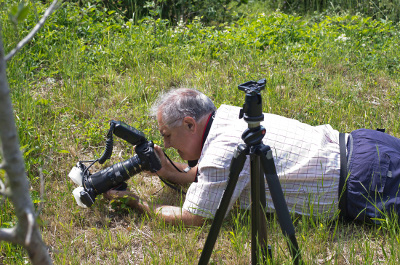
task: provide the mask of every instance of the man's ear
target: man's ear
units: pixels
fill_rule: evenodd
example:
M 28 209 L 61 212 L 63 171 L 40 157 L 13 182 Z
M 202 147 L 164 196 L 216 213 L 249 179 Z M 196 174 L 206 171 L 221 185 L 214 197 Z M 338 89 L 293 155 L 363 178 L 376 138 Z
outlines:
M 185 117 L 183 120 L 185 130 L 186 129 L 187 129 L 192 132 L 195 132 L 197 128 L 197 124 L 195 120 L 191 117 Z

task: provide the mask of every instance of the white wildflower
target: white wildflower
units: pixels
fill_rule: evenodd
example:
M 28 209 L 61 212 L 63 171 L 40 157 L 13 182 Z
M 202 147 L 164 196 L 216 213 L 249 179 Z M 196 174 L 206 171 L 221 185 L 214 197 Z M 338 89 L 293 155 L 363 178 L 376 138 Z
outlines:
M 344 42 L 350 39 L 348 36 L 347 38 L 345 34 L 340 35 L 337 39 L 336 37 L 335 41 L 340 41 Z

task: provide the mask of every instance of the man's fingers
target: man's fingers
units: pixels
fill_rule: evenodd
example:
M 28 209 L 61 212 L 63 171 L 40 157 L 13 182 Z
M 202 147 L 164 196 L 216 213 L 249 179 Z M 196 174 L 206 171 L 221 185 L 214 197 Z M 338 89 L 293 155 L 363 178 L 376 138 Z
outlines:
M 102 195 L 108 199 L 114 199 L 124 197 L 126 194 L 127 196 L 126 192 L 115 190 L 110 190 L 106 192 Z
M 165 155 L 164 154 L 164 153 L 161 147 L 156 145 L 154 147 L 155 152 L 156 151 L 160 158 Z

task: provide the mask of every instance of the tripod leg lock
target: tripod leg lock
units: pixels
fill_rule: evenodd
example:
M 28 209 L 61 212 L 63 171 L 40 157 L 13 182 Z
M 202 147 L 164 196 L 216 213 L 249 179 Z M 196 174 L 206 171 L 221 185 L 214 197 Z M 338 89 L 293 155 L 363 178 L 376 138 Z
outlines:
M 269 149 L 266 155 L 266 158 L 269 160 L 273 159 L 273 157 L 272 150 Z
M 243 152 L 244 152 L 248 153 L 248 149 L 246 145 L 244 144 L 240 144 L 234 151 L 233 157 L 236 158 Z
M 271 146 L 263 145 L 259 148 L 258 147 L 255 153 L 260 156 L 264 156 L 269 160 L 273 159 L 273 153 L 270 147 Z
M 249 151 L 248 152 L 248 147 L 244 144 L 240 144 L 235 150 L 233 156 L 230 166 L 229 170 L 231 171 L 229 172 L 236 172 L 237 170 L 241 171 L 242 168 L 239 168 L 244 166 L 240 164 L 242 163 L 244 164 L 246 157 Z M 241 161 L 240 162 L 240 163 L 237 162 Z M 242 158 L 241 156 L 242 154 Z

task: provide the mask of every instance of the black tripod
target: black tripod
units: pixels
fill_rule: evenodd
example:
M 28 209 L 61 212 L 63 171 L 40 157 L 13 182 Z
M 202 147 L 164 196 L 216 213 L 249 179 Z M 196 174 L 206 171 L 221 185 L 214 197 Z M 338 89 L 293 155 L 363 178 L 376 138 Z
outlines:
M 239 118 L 243 118 L 248 123 L 248 127 L 241 136 L 245 144 L 240 144 L 236 149 L 230 165 L 230 172 L 227 186 L 224 192 L 212 224 L 207 238 L 198 264 L 203 265 L 208 264 L 214 246 L 240 173 L 243 168 L 247 155 L 250 155 L 251 191 L 251 223 L 252 227 L 251 248 L 252 254 L 251 258 L 252 264 L 261 264 L 271 257 L 267 242 L 267 238 L 265 208 L 266 204 L 265 189 L 264 172 L 282 231 L 288 240 L 288 245 L 295 265 L 301 263 L 301 258 L 296 239 L 294 227 L 289 213 L 281 186 L 277 175 L 271 148 L 263 144 L 262 140 L 266 132 L 265 128 L 259 124 L 265 119 L 262 110 L 262 100 L 260 91 L 265 88 L 266 80 L 263 79 L 257 82 L 253 81 L 247 82 L 238 86 L 238 88 L 246 93 L 243 109 L 241 109 Z

